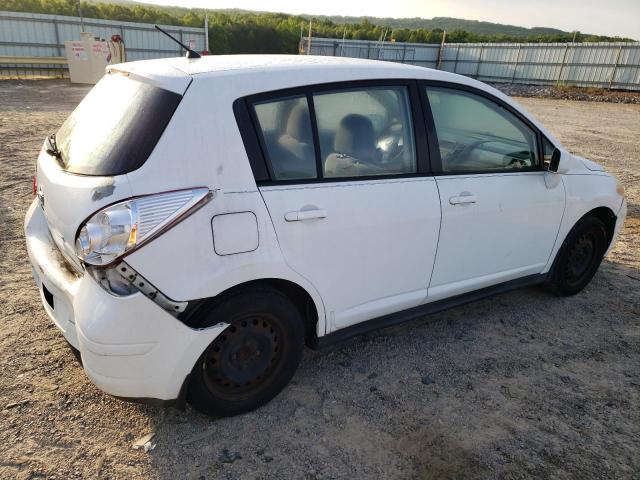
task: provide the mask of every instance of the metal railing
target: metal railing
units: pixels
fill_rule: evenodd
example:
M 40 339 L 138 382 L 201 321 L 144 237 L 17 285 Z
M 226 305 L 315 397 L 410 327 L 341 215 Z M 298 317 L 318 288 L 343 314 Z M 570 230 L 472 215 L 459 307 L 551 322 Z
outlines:
M 81 30 L 89 31 L 98 37 L 108 39 L 116 33 L 124 40 L 127 60 L 169 57 L 183 55 L 180 47 L 154 29 L 152 24 L 86 18 L 81 21 L 78 17 L 0 11 L 0 78 L 17 78 L 68 75 L 66 64 L 36 60 L 29 62 L 22 60 L 18 62 L 9 62 L 10 58 L 24 59 L 29 57 L 34 59 L 64 57 L 65 53 L 64 42 L 68 40 L 79 40 Z M 178 26 L 162 26 L 184 43 L 194 41 L 196 50 L 205 50 L 205 33 L 203 28 L 197 28 Z
M 404 43 L 312 38 L 310 54 L 375 59 L 412 64 L 457 73 L 490 82 L 516 83 L 550 85 L 556 84 L 631 90 L 640 90 L 640 43 L 528 43 L 436 44 Z M 301 52 L 307 53 L 308 48 L 308 38 L 302 38 L 300 45 Z

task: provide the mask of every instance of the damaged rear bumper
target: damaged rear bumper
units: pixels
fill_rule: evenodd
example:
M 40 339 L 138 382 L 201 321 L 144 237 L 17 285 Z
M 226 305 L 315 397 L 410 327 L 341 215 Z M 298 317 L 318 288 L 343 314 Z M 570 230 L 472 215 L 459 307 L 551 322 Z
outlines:
M 112 395 L 133 400 L 159 402 L 174 401 L 183 397 L 186 380 L 198 358 L 205 349 L 226 326 L 221 325 L 199 330 L 189 328 L 140 292 L 125 296 L 117 296 L 108 292 L 88 274 L 76 272 L 66 261 L 51 238 L 44 214 L 38 202 L 34 201 L 28 210 L 25 221 L 25 232 L 29 257 L 45 311 L 60 330 L 68 342 L 80 352 L 84 369 L 89 378 L 102 390 Z

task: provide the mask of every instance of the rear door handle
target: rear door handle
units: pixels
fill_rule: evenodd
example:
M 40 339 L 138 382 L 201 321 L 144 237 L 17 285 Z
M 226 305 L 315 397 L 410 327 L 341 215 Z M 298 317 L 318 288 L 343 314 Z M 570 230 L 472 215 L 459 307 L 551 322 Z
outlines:
M 315 209 L 313 210 L 302 210 L 289 212 L 285 213 L 284 219 L 288 222 L 301 221 L 305 220 L 316 219 L 321 219 L 327 216 L 326 210 L 322 209 Z
M 462 192 L 460 195 L 450 197 L 449 202 L 452 205 L 460 205 L 476 203 L 477 201 L 477 197 L 469 192 Z

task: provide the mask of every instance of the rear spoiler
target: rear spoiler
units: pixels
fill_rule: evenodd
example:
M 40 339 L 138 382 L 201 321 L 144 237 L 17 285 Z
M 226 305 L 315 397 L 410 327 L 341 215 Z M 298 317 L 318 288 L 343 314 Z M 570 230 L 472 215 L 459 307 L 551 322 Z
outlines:
M 116 74 L 125 75 L 142 82 L 151 84 L 155 86 L 178 94 L 183 95 L 191 82 L 192 78 L 180 70 L 167 64 L 166 60 L 161 59 L 157 60 L 152 60 L 140 61 L 111 65 L 106 68 L 106 74 Z

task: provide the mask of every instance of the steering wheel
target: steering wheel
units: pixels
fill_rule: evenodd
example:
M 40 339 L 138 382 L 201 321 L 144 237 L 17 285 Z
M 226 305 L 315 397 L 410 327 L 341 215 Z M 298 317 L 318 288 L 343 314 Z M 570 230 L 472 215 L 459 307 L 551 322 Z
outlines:
M 402 152 L 403 148 L 400 144 L 403 138 L 402 131 L 402 123 L 398 122 L 395 122 L 385 129 L 379 136 L 376 144 L 379 150 L 383 153 L 385 162 L 389 162 L 395 160 Z
M 469 155 L 469 153 L 481 145 L 487 143 L 491 143 L 496 140 L 478 140 L 466 146 L 459 150 L 452 152 L 448 160 L 450 162 L 454 164 L 458 164 Z

